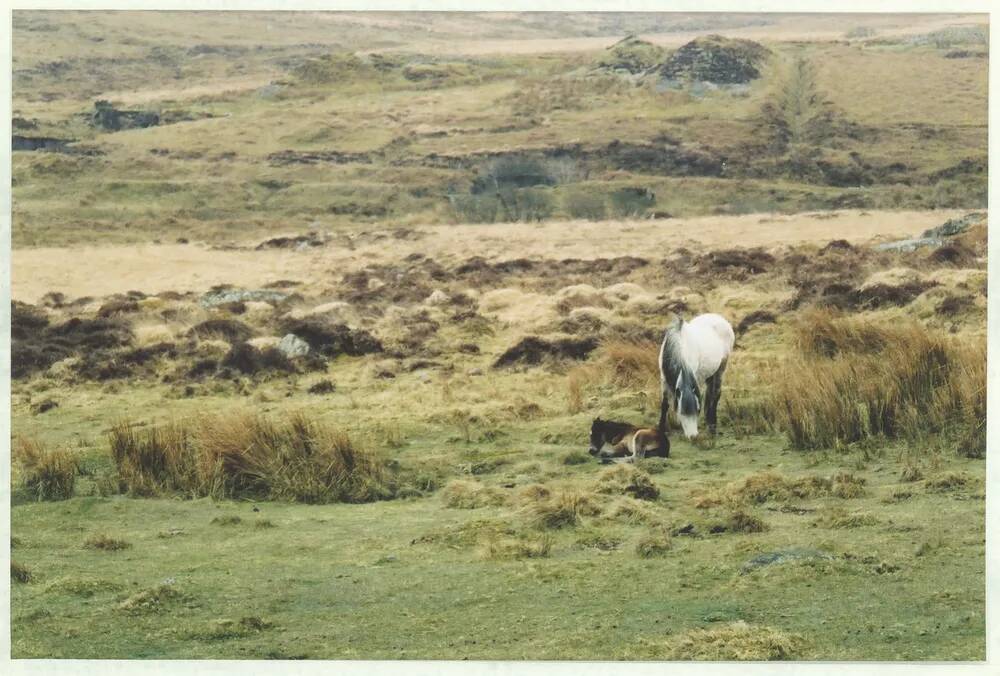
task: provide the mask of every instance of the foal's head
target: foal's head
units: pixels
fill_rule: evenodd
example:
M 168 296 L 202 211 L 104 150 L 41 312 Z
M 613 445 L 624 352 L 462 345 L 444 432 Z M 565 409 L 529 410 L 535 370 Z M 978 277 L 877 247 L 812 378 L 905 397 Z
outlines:
M 593 456 L 598 455 L 605 442 L 605 437 L 604 433 L 606 428 L 606 421 L 603 421 L 599 418 L 595 418 L 592 423 L 590 435 L 589 453 Z

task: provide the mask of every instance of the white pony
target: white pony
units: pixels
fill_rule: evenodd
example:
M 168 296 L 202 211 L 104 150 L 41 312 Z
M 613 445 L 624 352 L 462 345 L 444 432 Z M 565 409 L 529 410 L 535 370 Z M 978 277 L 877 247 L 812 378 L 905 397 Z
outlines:
M 668 407 L 673 409 L 685 435 L 689 440 L 698 434 L 698 417 L 702 407 L 702 389 L 707 388 L 704 404 L 707 425 L 713 434 L 716 429 L 717 407 L 721 392 L 722 377 L 735 341 L 734 331 L 728 321 L 718 314 L 702 314 L 687 322 L 677 318 L 666 330 L 659 354 L 662 398 L 658 431 L 665 438 L 667 434 L 667 415 Z

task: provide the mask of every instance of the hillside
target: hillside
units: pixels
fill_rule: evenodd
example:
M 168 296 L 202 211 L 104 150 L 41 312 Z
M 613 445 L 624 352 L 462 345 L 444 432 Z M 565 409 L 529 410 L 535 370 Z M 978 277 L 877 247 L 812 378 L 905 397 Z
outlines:
M 806 17 L 791 15 L 587 15 L 558 16 L 432 15 L 415 26 L 413 16 L 388 14 L 239 13 L 143 15 L 17 12 L 14 22 L 14 147 L 50 149 L 16 151 L 13 164 L 14 246 L 70 244 L 86 241 L 135 242 L 192 238 L 218 242 L 259 237 L 268 232 L 568 218 L 679 217 L 838 208 L 876 209 L 983 208 L 986 198 L 986 31 L 976 16 Z M 658 47 L 664 63 L 699 34 L 738 37 L 765 50 L 752 79 L 738 85 L 642 75 L 605 68 L 609 48 L 631 33 Z M 492 182 L 511 187 L 505 201 L 482 188 Z M 787 39 L 797 32 L 814 41 Z

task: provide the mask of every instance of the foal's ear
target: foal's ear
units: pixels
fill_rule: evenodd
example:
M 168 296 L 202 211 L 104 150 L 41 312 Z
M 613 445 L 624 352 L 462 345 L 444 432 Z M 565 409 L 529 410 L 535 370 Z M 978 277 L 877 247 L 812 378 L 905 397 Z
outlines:
M 593 422 L 596 423 L 602 422 L 600 418 L 598 417 L 594 419 Z

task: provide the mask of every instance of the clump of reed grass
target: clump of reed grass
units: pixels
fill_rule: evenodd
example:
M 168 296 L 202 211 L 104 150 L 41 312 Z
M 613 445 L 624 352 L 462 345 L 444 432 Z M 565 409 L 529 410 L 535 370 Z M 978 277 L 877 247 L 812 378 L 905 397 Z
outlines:
M 345 432 L 333 429 L 298 412 L 278 420 L 254 414 L 232 413 L 203 418 L 188 426 L 172 423 L 166 426 L 142 429 L 124 422 L 115 426 L 108 437 L 120 487 L 134 495 L 179 494 L 231 499 L 244 498 L 296 501 L 306 503 L 365 502 L 392 497 L 395 486 L 383 456 L 357 446 Z
M 12 458 L 19 468 L 21 484 L 28 494 L 38 501 L 63 500 L 72 498 L 79 467 L 77 460 L 72 452 L 61 448 L 49 448 L 36 439 L 23 437 L 16 440 L 12 448 Z
M 859 318 L 841 317 L 828 312 L 813 312 L 797 324 L 796 333 L 800 356 L 788 364 L 776 387 L 775 400 L 781 424 L 793 446 L 800 449 L 833 448 L 872 438 L 896 438 L 919 439 L 931 433 L 967 433 L 984 425 L 986 411 L 985 386 L 986 371 L 985 344 L 937 332 L 912 321 L 886 325 Z M 968 446 L 978 445 L 978 438 Z

